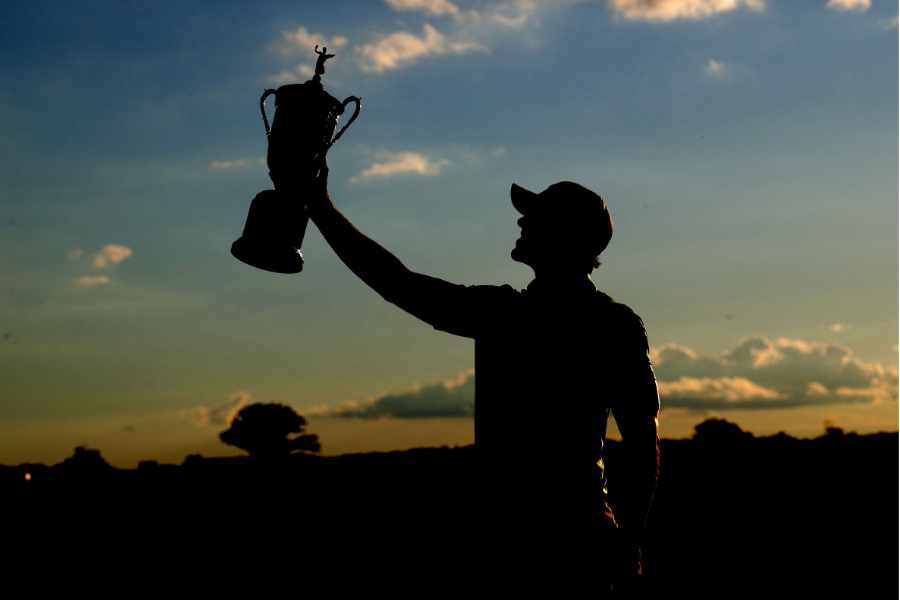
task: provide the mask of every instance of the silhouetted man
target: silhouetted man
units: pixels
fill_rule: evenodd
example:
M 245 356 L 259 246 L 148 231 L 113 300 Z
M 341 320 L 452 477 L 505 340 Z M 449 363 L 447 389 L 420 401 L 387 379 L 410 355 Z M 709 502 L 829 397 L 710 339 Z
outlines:
M 614 223 L 603 198 L 573 182 L 558 182 L 537 195 L 513 183 L 510 194 L 522 232 L 510 256 L 534 269 L 535 278 L 522 292 L 508 286 L 460 286 L 406 269 L 399 259 L 357 230 L 333 205 L 327 193 L 327 165 L 314 185 L 308 214 L 342 261 L 386 300 L 442 331 L 475 339 L 475 444 L 479 465 L 479 539 L 472 541 L 488 555 L 494 547 L 518 553 L 517 559 L 589 578 L 616 570 L 640 573 L 639 547 L 656 484 L 658 469 L 658 396 L 643 322 L 632 310 L 596 289 L 590 277 L 611 237 Z M 625 460 L 612 484 L 625 499 L 614 515 L 608 502 L 602 454 L 610 410 L 622 435 Z

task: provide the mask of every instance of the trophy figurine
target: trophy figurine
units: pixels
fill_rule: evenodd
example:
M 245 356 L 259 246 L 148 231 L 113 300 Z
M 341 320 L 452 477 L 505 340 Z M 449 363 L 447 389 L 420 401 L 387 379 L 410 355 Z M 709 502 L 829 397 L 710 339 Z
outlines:
M 351 96 L 340 102 L 323 89 L 321 82 L 325 61 L 335 56 L 316 46 L 315 51 L 318 56 L 314 77 L 303 84 L 288 84 L 275 89 L 266 89 L 260 99 L 260 108 L 268 141 L 267 164 L 275 189 L 261 191 L 252 200 L 242 235 L 232 244 L 231 253 L 242 262 L 267 271 L 289 274 L 300 273 L 304 264 L 301 247 L 308 221 L 303 198 L 291 197 L 277 190 L 289 181 L 311 181 L 330 147 L 338 140 L 359 115 L 361 105 L 359 97 Z M 337 122 L 350 103 L 355 104 L 355 110 L 347 123 L 334 135 Z M 276 110 L 270 129 L 264 101 L 274 94 Z

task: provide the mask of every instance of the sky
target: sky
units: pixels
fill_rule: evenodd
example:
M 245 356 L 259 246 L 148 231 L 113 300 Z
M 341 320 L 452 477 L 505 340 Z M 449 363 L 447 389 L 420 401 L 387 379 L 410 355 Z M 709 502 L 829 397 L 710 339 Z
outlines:
M 416 0 L 216 2 L 32 2 L 6 5 L 0 26 L 0 464 L 61 461 L 78 445 L 96 447 L 116 466 L 133 466 L 141 458 L 180 463 L 186 454 L 228 455 L 216 437 L 239 408 L 253 402 L 287 403 L 308 419 L 326 454 L 472 443 L 473 341 L 439 332 L 385 302 L 346 269 L 311 225 L 304 242 L 305 269 L 300 275 L 276 275 L 241 264 L 228 251 L 241 232 L 251 197 L 271 186 L 264 163 L 266 140 L 257 102 L 264 89 L 311 78 L 315 43 L 334 53 L 322 82 L 334 97 L 361 96 L 363 112 L 329 153 L 331 196 L 345 216 L 415 270 L 459 283 L 528 285 L 532 272 L 508 257 L 518 233 L 508 191 L 512 181 L 538 192 L 557 180 L 575 180 L 604 196 L 617 226 L 593 279 L 598 288 L 634 308 L 647 325 L 662 401 L 661 434 L 670 438 L 690 437 L 697 422 L 723 417 L 758 435 L 818 436 L 827 424 L 863 433 L 898 429 L 898 99 L 897 4 L 879 0 L 496 0 Z

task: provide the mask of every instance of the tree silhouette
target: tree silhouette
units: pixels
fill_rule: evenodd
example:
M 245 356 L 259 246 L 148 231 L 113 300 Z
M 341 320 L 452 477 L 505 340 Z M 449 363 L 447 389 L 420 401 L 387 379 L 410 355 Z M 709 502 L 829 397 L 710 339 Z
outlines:
M 288 406 L 275 403 L 255 403 L 242 408 L 233 419 L 229 428 L 219 434 L 220 440 L 224 443 L 244 450 L 253 457 L 270 458 L 285 456 L 296 451 L 319 452 L 321 448 L 316 434 L 303 434 L 307 421 Z M 288 437 L 292 434 L 300 434 L 293 437 Z
M 699 442 L 714 445 L 727 445 L 736 444 L 752 440 L 754 436 L 750 433 L 744 431 L 736 424 L 723 419 L 714 418 L 710 418 L 696 425 L 693 439 Z

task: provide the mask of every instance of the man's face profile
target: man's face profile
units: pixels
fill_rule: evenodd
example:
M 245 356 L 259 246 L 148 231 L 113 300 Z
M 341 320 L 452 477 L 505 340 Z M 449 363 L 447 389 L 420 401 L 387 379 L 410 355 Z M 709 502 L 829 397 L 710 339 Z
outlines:
M 517 221 L 517 224 L 520 228 L 520 236 L 516 241 L 511 253 L 512 260 L 531 266 L 534 266 L 533 260 L 536 254 L 535 249 L 538 243 L 539 235 L 536 230 L 534 217 L 521 216 Z
M 513 261 L 522 263 L 533 268 L 550 267 L 554 269 L 563 268 L 567 270 L 572 266 L 586 263 L 593 254 L 588 250 L 584 239 L 587 235 L 574 223 L 567 223 L 551 215 L 530 213 L 519 218 L 516 224 L 522 229 L 510 255 Z

